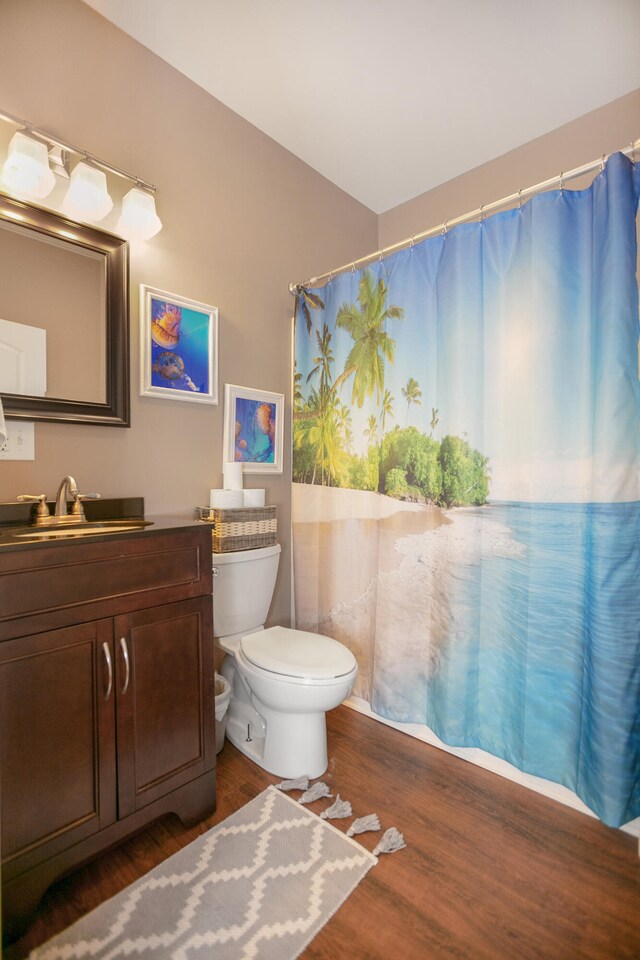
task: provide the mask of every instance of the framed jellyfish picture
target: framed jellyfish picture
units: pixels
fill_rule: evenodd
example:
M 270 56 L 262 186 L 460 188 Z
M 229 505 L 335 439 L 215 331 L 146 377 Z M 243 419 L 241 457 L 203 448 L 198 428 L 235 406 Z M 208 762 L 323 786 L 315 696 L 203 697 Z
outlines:
M 140 335 L 141 395 L 146 396 L 213 404 L 218 404 L 218 308 L 140 284 Z
M 284 395 L 225 383 L 223 462 L 243 462 L 243 473 L 282 473 L 284 400 Z

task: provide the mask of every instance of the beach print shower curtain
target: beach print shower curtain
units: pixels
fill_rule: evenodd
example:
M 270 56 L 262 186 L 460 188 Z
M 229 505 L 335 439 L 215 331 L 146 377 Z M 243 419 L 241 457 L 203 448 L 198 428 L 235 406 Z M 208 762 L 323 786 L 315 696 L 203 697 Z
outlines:
M 640 417 L 636 217 L 640 177 L 633 163 L 616 153 L 587 190 L 562 189 L 537 195 L 517 208 L 459 226 L 357 270 L 342 272 L 321 288 L 300 291 L 296 304 L 293 440 L 293 513 L 296 626 L 336 637 L 352 650 L 361 667 L 354 691 L 385 719 L 425 725 L 450 746 L 479 747 L 524 771 L 569 787 L 607 824 L 620 825 L 640 815 Z

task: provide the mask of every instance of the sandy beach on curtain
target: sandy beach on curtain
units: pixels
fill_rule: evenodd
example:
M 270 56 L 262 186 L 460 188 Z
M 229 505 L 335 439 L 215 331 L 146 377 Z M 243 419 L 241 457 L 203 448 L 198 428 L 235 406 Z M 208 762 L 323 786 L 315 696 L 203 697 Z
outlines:
M 349 645 L 358 660 L 360 672 L 353 692 L 369 700 L 374 651 L 377 676 L 383 672 L 390 677 L 401 664 L 409 662 L 412 670 L 430 674 L 438 667 L 443 643 L 451 641 L 451 579 L 464 566 L 477 563 L 486 555 L 520 557 L 524 548 L 512 539 L 508 529 L 491 518 L 490 508 L 459 508 L 446 511 L 432 505 L 411 504 L 369 492 L 293 484 L 294 556 L 297 627 L 323 632 Z

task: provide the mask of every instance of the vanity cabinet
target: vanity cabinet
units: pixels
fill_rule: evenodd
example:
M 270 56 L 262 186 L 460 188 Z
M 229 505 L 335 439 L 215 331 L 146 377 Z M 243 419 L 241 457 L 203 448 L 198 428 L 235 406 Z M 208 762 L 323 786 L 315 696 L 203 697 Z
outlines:
M 99 542 L 66 543 L 0 554 L 0 785 L 3 933 L 11 939 L 24 925 L 51 881 L 162 815 L 174 811 L 185 822 L 196 821 L 215 809 L 215 744 L 210 529 L 195 527 L 104 538 Z
M 34 863 L 48 858 L 104 828 L 116 820 L 114 708 L 113 697 L 106 698 L 100 659 L 102 643 L 112 645 L 110 623 L 105 620 L 24 637 L 0 644 L 0 689 L 2 854 L 4 872 L 13 862 Z

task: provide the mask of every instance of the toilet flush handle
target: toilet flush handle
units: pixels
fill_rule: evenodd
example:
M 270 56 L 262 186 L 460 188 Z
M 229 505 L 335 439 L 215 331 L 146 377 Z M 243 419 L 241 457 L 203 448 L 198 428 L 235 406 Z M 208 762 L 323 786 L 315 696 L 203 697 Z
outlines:
M 213 566 L 212 570 L 212 574 L 214 578 L 218 576 L 219 576 L 220 571 L 218 567 L 214 566 Z

